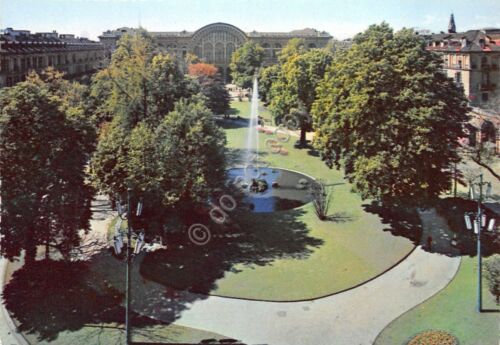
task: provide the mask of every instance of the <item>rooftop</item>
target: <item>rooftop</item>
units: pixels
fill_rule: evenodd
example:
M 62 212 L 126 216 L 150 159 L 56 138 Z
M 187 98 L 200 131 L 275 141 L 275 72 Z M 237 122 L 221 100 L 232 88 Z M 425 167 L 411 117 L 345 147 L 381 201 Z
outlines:
M 483 28 L 485 29 L 471 30 L 459 33 L 447 33 L 433 34 L 426 37 L 428 42 L 427 50 L 455 52 L 500 52 L 500 28 Z

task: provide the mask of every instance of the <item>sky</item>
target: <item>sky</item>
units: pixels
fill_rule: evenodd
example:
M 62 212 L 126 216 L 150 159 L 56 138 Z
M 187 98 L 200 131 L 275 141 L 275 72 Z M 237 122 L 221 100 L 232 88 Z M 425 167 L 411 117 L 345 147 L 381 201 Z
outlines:
M 205 25 L 215 22 L 223 22 L 235 25 L 244 31 L 290 31 L 295 29 L 312 28 L 329 33 L 339 39 L 348 38 L 365 29 L 371 24 L 387 21 L 393 28 L 413 27 L 430 30 L 434 32 L 446 31 L 450 15 L 453 11 L 458 31 L 488 27 L 500 27 L 500 0 L 440 0 L 434 1 L 416 0 L 226 0 L 33 0 L 0 0 L 0 28 L 26 29 L 35 32 L 45 32 L 55 30 L 59 33 L 68 33 L 95 39 L 104 31 L 124 26 L 135 27 L 141 26 L 150 31 L 194 31 Z

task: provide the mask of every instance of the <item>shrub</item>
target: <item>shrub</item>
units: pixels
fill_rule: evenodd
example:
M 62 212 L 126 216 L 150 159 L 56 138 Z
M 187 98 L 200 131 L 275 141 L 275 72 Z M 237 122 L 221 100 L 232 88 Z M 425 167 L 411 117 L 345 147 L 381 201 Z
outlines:
M 458 345 L 457 339 L 452 335 L 444 331 L 430 330 L 432 331 L 426 331 L 421 333 L 417 335 L 409 341 L 407 345 Z
M 495 254 L 485 260 L 484 266 L 486 270 L 485 276 L 488 282 L 489 289 L 492 294 L 496 297 L 496 303 L 499 304 L 500 296 L 500 255 Z
M 328 216 L 328 212 L 330 205 L 331 197 L 331 193 L 326 187 L 325 183 L 321 180 L 317 180 L 311 184 L 310 190 L 313 197 L 313 202 L 315 210 L 317 217 L 321 220 L 326 220 Z

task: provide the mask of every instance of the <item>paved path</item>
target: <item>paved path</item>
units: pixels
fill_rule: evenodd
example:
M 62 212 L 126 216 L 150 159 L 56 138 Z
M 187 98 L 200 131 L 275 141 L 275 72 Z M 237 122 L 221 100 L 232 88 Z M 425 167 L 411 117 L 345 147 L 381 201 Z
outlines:
M 406 260 L 385 274 L 366 284 L 346 292 L 308 302 L 275 303 L 240 300 L 212 296 L 204 300 L 194 302 L 190 308 L 182 313 L 176 324 L 209 330 L 221 334 L 241 340 L 249 344 L 274 344 L 301 345 L 305 344 L 326 345 L 372 345 L 376 337 L 390 322 L 406 311 L 429 298 L 445 287 L 454 276 L 459 266 L 460 258 L 426 252 L 419 246 Z M 422 223 L 425 233 L 447 231 L 447 223 L 433 210 L 421 212 Z
M 29 345 L 21 334 L 17 333 L 15 326 L 10 316 L 5 308 L 3 304 L 3 299 L 0 299 L 0 345 Z M 6 272 L 7 262 L 9 261 L 3 258 L 0 258 L 0 296 L 3 291 L 3 287 L 5 282 Z
M 188 310 L 183 312 L 176 324 L 204 329 L 238 339 L 250 344 L 280 344 L 351 345 L 372 344 L 379 332 L 395 318 L 433 295 L 446 286 L 455 274 L 459 266 L 460 259 L 426 252 L 418 247 L 405 261 L 384 275 L 364 285 L 349 291 L 328 297 L 308 302 L 274 303 L 239 300 L 217 297 L 211 297 L 202 301 L 196 301 Z
M 82 243 L 91 244 L 86 247 L 82 255 L 87 257 L 107 244 L 106 235 L 109 223 L 113 218 L 113 211 L 109 208 L 109 203 L 104 196 L 98 195 L 92 204 L 92 209 L 91 230 L 88 235 L 84 235 L 82 239 Z M 2 298 L 0 298 L 0 345 L 29 345 L 23 336 L 17 331 L 12 319 L 4 306 Z M 8 260 L 0 257 L 0 297 L 4 286 L 5 285 L 6 271 Z
M 320 345 L 368 345 L 373 343 L 377 335 L 393 320 L 406 311 L 427 299 L 445 287 L 454 276 L 459 266 L 460 258 L 441 255 L 427 252 L 418 247 L 408 258 L 385 274 L 359 287 L 346 292 L 308 302 L 284 302 L 286 303 L 250 301 L 211 296 L 200 299 L 193 294 L 192 302 L 186 305 L 187 309 L 179 310 L 181 316 L 174 322 L 177 324 L 210 331 L 240 340 L 248 344 L 297 345 L 311 344 Z M 440 231 L 448 225 L 433 211 L 426 211 L 421 213 L 424 232 Z M 106 208 L 105 202 L 101 199 L 103 208 L 100 218 L 95 215 L 92 224 L 93 232 L 102 242 L 111 215 Z M 135 304 L 140 301 L 156 300 L 165 293 L 165 287 L 148 282 L 149 288 L 136 296 Z M 147 309 L 142 306 L 135 311 L 160 319 L 172 314 L 162 308 Z M 21 344 L 16 342 L 5 342 L 12 338 L 3 338 L 5 344 Z M 183 300 L 189 300 L 189 293 L 184 292 Z

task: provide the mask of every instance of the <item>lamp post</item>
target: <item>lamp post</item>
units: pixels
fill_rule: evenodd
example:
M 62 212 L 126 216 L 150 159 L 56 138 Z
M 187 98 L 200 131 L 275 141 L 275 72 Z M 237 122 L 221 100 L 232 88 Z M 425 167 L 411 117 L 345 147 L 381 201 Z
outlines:
M 477 213 L 474 215 L 476 216 L 473 225 L 470 217 L 471 213 L 467 213 L 463 216 L 465 216 L 466 227 L 470 230 L 470 229 L 474 228 L 474 231 L 477 235 L 477 245 L 478 267 L 478 279 L 477 304 L 478 312 L 482 312 L 482 267 L 481 244 L 481 231 L 486 222 L 485 216 L 482 211 L 483 191 L 483 186 L 487 184 L 486 197 L 491 193 L 491 183 L 483 181 L 483 174 L 479 174 L 478 176 L 474 177 L 469 180 L 470 190 L 470 197 L 473 201 L 476 197 L 474 189 L 474 185 L 479 187 L 479 195 L 477 199 Z
M 125 317 L 126 339 L 126 344 L 130 345 L 131 341 L 130 318 L 130 295 L 131 279 L 130 275 L 131 267 L 131 257 L 130 253 L 131 241 L 131 188 L 127 188 L 127 236 L 126 259 L 126 313 Z
M 126 345 L 131 345 L 131 323 L 130 319 L 131 289 L 131 270 L 132 252 L 131 243 L 132 235 L 131 218 L 132 214 L 131 209 L 131 200 L 132 188 L 127 188 L 127 209 L 126 211 L 127 227 L 126 262 L 126 273 L 125 300 L 125 323 L 126 341 Z M 121 247 L 123 243 L 120 238 L 115 237 L 115 251 L 119 254 L 121 251 Z M 144 235 L 141 234 L 139 243 L 136 243 L 136 247 L 134 250 L 135 255 L 139 253 L 144 240 Z M 143 205 L 142 200 L 140 200 L 137 205 L 136 216 L 141 216 Z M 123 220 L 124 213 L 119 198 L 119 202 L 117 207 L 119 216 Z

